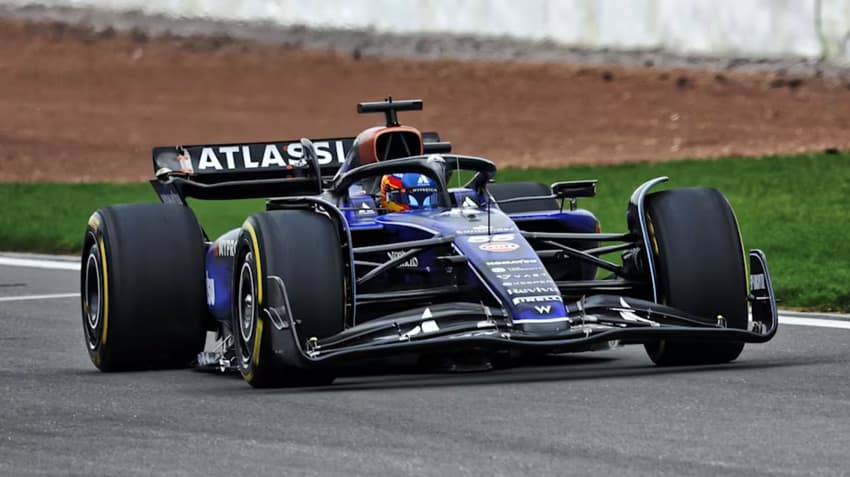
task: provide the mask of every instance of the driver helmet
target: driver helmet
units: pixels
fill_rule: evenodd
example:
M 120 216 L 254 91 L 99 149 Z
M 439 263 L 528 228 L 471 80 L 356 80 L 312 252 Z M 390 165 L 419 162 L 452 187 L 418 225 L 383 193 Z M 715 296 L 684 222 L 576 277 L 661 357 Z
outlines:
M 380 192 L 381 206 L 391 212 L 398 212 L 411 210 L 428 209 L 438 206 L 439 202 L 438 188 L 436 182 L 428 176 L 415 173 L 384 175 L 381 180 Z

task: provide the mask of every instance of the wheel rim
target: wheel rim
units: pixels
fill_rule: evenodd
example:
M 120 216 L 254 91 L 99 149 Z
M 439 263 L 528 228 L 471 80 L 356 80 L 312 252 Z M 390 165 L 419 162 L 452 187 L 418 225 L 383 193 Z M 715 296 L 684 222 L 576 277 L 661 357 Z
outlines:
M 102 289 L 100 268 L 98 258 L 95 253 L 90 253 L 86 262 L 86 268 L 84 282 L 85 296 L 85 320 L 88 330 L 87 334 L 89 347 L 93 349 L 98 345 L 99 339 L 97 331 L 100 324 Z
M 256 306 L 254 286 L 255 288 L 253 270 L 250 262 L 253 255 L 249 252 L 245 257 L 240 272 L 238 286 L 238 303 L 237 307 L 238 313 L 239 334 L 243 345 L 242 350 L 243 359 L 248 359 L 250 356 L 251 344 L 254 331 L 254 321 Z

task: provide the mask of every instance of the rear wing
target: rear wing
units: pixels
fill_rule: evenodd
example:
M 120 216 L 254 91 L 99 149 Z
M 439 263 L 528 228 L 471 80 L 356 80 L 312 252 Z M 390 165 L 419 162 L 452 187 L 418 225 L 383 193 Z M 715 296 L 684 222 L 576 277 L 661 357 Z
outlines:
M 185 203 L 185 197 L 204 199 L 235 199 L 321 194 L 323 181 L 335 175 L 342 165 L 354 141 L 354 137 L 317 139 L 312 141 L 318 161 L 319 177 L 304 159 L 304 148 L 299 140 L 287 141 L 163 147 L 155 147 L 152 152 L 153 166 L 157 178 L 151 182 L 161 200 L 166 203 Z M 438 132 L 424 132 L 423 141 L 426 152 L 434 153 L 450 151 L 450 144 L 441 142 Z
M 303 175 L 307 168 L 301 143 L 297 141 L 262 142 L 262 143 L 204 145 L 167 147 L 157 147 L 152 150 L 154 170 L 158 177 L 169 172 L 175 172 L 201 183 L 212 184 L 236 180 L 244 180 Z M 318 157 L 322 175 L 327 176 L 336 174 L 355 138 L 340 138 L 338 139 L 321 139 L 313 141 Z

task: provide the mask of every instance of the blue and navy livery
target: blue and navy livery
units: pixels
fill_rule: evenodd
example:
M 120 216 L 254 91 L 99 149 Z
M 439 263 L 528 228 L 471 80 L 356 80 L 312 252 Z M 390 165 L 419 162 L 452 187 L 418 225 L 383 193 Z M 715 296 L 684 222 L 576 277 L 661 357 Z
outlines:
M 346 313 L 343 332 L 318 338 L 299 335 L 300 319 L 289 307 L 285 283 L 278 277 L 268 276 L 264 311 L 276 328 L 274 351 L 292 367 L 328 366 L 352 359 L 447 350 L 562 352 L 585 350 L 616 341 L 648 343 L 666 339 L 696 336 L 702 341 L 764 342 L 777 332 L 775 301 L 763 253 L 749 252 L 750 271 L 761 285 L 751 290 L 753 324 L 749 329 L 726 328 L 721 317 L 712 322 L 663 304 L 651 250 L 658 245 L 643 206 L 648 189 L 664 179 L 651 180 L 636 190 L 628 207 L 629 232 L 604 234 L 594 214 L 577 206 L 577 199 L 595 195 L 596 181 L 583 181 L 505 186 L 495 183 L 496 166 L 485 158 L 452 154 L 450 145 L 436 135 L 398 124 L 396 111 L 422 108 L 419 100 L 377 103 L 361 103 L 363 112 L 384 112 L 387 126 L 369 128 L 353 138 L 290 141 L 237 145 L 160 148 L 154 149 L 155 187 L 163 202 L 186 204 L 185 198 L 224 199 L 266 197 L 268 210 L 299 209 L 319 214 L 333 222 L 341 239 L 340 251 L 346 264 Z M 239 226 L 208 242 L 206 257 L 207 299 L 209 314 L 226 334 L 234 325 L 237 245 L 246 228 Z M 616 262 L 599 258 L 610 253 L 621 255 Z

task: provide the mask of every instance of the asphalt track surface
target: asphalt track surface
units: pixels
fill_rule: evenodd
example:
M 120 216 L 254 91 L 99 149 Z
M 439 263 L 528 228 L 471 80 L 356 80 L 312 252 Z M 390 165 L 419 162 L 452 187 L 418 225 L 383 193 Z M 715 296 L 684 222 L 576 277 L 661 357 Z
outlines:
M 0 475 L 590 475 L 849 475 L 850 459 L 850 329 L 783 325 L 773 342 L 748 346 L 738 362 L 727 366 L 656 369 L 639 347 L 554 358 L 517 368 L 476 374 L 424 374 L 409 370 L 382 370 L 383 375 L 349 375 L 324 388 L 253 391 L 241 378 L 200 373 L 187 370 L 109 374 L 97 373 L 85 351 L 79 314 L 78 271 L 0 266 Z

